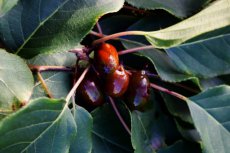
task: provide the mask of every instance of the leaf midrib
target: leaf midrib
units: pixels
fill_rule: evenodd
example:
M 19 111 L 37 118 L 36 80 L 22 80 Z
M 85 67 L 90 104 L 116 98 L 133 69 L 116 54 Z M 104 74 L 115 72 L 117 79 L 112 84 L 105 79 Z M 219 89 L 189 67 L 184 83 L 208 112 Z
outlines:
M 64 106 L 62 111 L 59 116 L 55 119 L 53 123 L 49 126 L 39 135 L 38 136 L 37 138 L 32 141 L 31 142 L 26 148 L 25 146 L 25 150 L 24 148 L 21 152 L 23 152 L 28 148 L 32 145 L 30 144 L 34 144 L 35 141 L 36 143 L 36 139 L 37 141 L 39 137 L 40 137 L 48 131 L 54 124 L 54 123 L 58 122 L 61 117 L 65 111 L 67 109 L 68 109 L 67 105 L 67 101 L 65 105 L 66 106 Z
M 53 13 L 52 13 L 44 20 L 38 24 L 37 28 L 35 28 L 35 29 L 31 34 L 23 43 L 17 50 L 15 53 L 16 54 L 18 54 L 25 45 L 30 39 L 39 29 L 41 26 L 42 25 L 55 14 L 56 14 L 58 10 L 64 6 L 69 0 L 67 0 L 62 3 L 64 4 L 62 4 L 58 7 L 57 8 L 54 12 L 53 10 Z M 40 16 L 39 17 L 40 19 Z

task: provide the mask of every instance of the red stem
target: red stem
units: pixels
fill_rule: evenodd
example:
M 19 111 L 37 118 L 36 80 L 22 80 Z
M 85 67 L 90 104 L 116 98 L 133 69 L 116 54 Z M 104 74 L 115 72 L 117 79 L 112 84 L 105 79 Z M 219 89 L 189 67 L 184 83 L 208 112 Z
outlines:
M 151 45 L 147 45 L 149 46 L 145 46 L 133 48 L 125 50 L 119 51 L 118 54 L 121 55 L 122 55 L 135 52 L 149 49 L 153 49 L 154 47 Z
M 150 86 L 155 89 L 168 94 L 178 98 L 184 101 L 187 101 L 188 99 L 188 98 L 180 94 L 175 92 L 162 87 L 157 85 L 153 83 L 151 83 Z
M 131 35 L 146 35 L 146 32 L 142 31 L 124 31 L 126 32 L 121 32 L 106 36 L 94 41 L 93 44 L 94 45 L 98 44 L 111 39 L 117 38 L 122 36 Z

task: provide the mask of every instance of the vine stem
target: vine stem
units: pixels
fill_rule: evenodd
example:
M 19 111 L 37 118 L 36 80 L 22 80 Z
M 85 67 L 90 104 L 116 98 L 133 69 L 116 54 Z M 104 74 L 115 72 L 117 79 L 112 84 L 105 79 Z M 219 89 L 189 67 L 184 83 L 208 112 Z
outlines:
M 127 132 L 128 132 L 129 135 L 131 135 L 131 132 L 128 126 L 125 122 L 117 108 L 115 103 L 113 99 L 109 96 L 109 100 L 111 105 L 112 105 L 113 109 L 115 112 L 118 118 Z
M 40 81 L 43 88 L 47 94 L 49 98 L 53 98 L 53 96 L 51 92 L 49 90 L 40 72 L 38 70 L 37 74 L 39 82 Z
M 88 33 L 98 37 L 104 37 L 105 35 L 99 33 L 94 31 L 90 31 L 90 33 Z
M 77 81 L 74 85 L 70 92 L 68 94 L 66 98 L 66 102 L 68 103 L 73 95 L 74 95 L 76 90 L 82 81 L 89 70 L 90 66 L 88 66 L 81 75 Z
M 111 39 L 117 38 L 122 36 L 131 35 L 145 35 L 148 33 L 141 31 L 124 31 L 126 32 L 121 32 L 110 35 L 108 35 L 99 39 L 96 40 L 91 44 L 95 45 Z
M 98 21 L 96 24 L 98 31 L 102 36 L 103 34 L 102 29 Z
M 175 86 L 179 87 L 184 88 L 184 89 L 197 94 L 198 92 L 199 94 L 199 91 L 195 89 L 188 87 L 179 83 L 168 82 L 166 83 L 173 84 Z M 148 72 L 146 73 L 148 77 L 153 77 L 162 81 L 165 82 L 165 80 L 162 80 L 159 75 L 152 73 Z
M 46 66 L 32 65 L 28 65 L 31 70 L 38 71 L 38 72 L 45 71 L 71 71 L 74 69 L 66 67 L 62 66 Z
M 118 54 L 121 55 L 122 55 L 135 52 L 143 50 L 151 49 L 155 48 L 151 45 L 147 45 L 149 46 L 145 46 L 133 48 L 125 50 L 119 51 Z
M 151 83 L 150 86 L 155 89 L 168 94 L 178 98 L 184 101 L 187 101 L 188 99 L 188 98 L 180 94 L 175 92 L 162 87 L 157 85 L 153 83 Z

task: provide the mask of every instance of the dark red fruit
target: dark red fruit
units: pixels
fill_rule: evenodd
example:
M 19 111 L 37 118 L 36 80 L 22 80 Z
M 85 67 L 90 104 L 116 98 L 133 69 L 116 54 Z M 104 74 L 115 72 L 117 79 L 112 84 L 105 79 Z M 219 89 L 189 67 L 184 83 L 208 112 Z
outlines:
M 117 69 L 119 65 L 119 59 L 118 54 L 116 48 L 112 45 L 107 43 L 103 43 L 95 52 L 95 56 L 94 58 L 95 62 L 95 66 L 100 73 L 103 74 L 110 74 L 114 72 Z
M 119 66 L 118 69 L 116 69 L 114 73 L 107 75 L 105 79 L 104 89 L 107 94 L 108 95 L 112 97 L 119 97 L 124 94 L 128 87 L 129 81 L 129 77 L 128 73 L 124 70 L 123 66 Z
M 149 91 L 150 87 L 150 83 L 148 78 L 145 72 L 146 71 L 135 71 L 137 72 L 133 72 L 131 77 L 128 89 L 125 95 L 126 100 L 131 108 L 132 109 L 143 110 L 148 101 L 150 96 Z
M 94 77 L 91 75 L 87 75 L 85 79 L 82 81 L 77 90 L 77 97 L 78 95 L 80 99 L 86 103 L 91 106 L 99 106 L 103 104 L 104 102 L 104 100 L 102 92 L 99 81 L 98 81 L 96 77 Z

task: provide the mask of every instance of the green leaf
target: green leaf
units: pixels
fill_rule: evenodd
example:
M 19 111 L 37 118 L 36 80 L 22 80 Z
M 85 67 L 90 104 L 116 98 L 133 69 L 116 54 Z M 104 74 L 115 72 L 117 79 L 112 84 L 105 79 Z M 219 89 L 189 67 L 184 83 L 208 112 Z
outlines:
M 54 98 L 65 98 L 73 86 L 72 79 L 72 74 L 69 72 L 41 72 L 42 76 L 49 90 Z M 34 99 L 40 97 L 46 97 L 47 95 L 46 91 L 45 93 L 43 86 L 42 88 L 41 82 L 37 81 L 35 84 L 33 92 L 31 99 Z
M 230 51 L 229 53 L 230 47 L 230 34 L 225 34 L 227 35 L 222 35 L 204 40 L 201 40 L 196 42 L 185 44 L 171 48 L 167 49 L 167 53 L 176 65 L 178 69 L 187 74 L 190 75 L 200 78 L 208 78 L 230 73 L 230 61 L 229 63 L 230 55 Z
M 230 91 L 230 87 L 228 86 L 220 86 L 205 91 L 197 95 L 190 98 L 189 98 L 187 102 L 193 119 L 195 125 L 202 139 L 204 152 L 213 153 L 219 152 L 222 153 L 228 153 L 230 149 L 229 142 L 230 144 L 230 97 L 229 95 Z
M 75 54 L 73 53 L 67 52 L 64 52 L 60 53 L 44 54 L 40 54 L 31 59 L 27 60 L 27 63 L 33 65 L 44 65 L 51 66 L 49 65 L 54 66 L 64 66 L 68 67 L 75 66 L 77 58 Z
M 0 110 L 10 110 L 12 109 L 12 105 L 19 102 L 19 103 L 26 102 L 28 101 L 32 93 L 33 85 L 33 78 L 32 74 L 30 70 L 24 61 L 19 57 L 15 55 L 9 53 L 2 49 L 0 49 L 0 101 Z
M 25 58 L 29 58 L 33 57 L 38 54 L 48 52 L 57 52 L 66 51 L 73 48 L 77 46 L 81 41 L 89 32 L 100 16 L 104 15 L 104 14 L 118 11 L 123 5 L 124 0 L 119 0 L 115 1 L 111 0 L 103 1 L 105 0 L 58 0 L 54 1 L 40 0 L 35 0 L 28 2 L 28 0 L 20 0 L 16 6 L 4 16 L 5 17 L 0 18 L 0 37 L 4 42 L 7 47 L 12 50 L 17 54 Z
M 179 82 L 187 80 L 191 80 L 199 84 L 198 79 L 191 75 L 187 74 L 180 70 L 164 51 L 163 51 L 156 49 L 150 49 L 146 50 L 140 50 L 140 51 L 136 53 L 136 55 L 145 57 L 145 58 L 149 59 L 154 66 L 157 72 L 161 78 L 162 80 L 170 82 Z M 152 17 L 145 17 L 129 27 L 128 30 L 146 30 L 150 31 L 158 29 L 169 26 L 171 24 L 176 22 L 175 19 L 172 19 L 166 16 L 162 19 L 163 18 L 158 18 L 156 19 Z M 121 41 L 125 48 L 127 49 L 149 45 L 150 45 L 143 36 L 126 36 L 124 40 L 123 38 Z M 163 20 L 163 19 L 167 19 L 168 20 Z
M 76 107 L 76 112 L 74 117 L 77 125 L 77 135 L 74 141 L 72 142 L 69 153 L 90 153 L 92 149 L 92 134 L 93 120 L 91 115 L 83 108 L 79 106 Z
M 156 100 L 153 94 L 150 100 L 149 101 L 149 106 L 147 106 L 148 110 L 147 108 L 144 112 L 137 111 L 133 111 L 131 115 L 131 127 L 132 125 L 131 134 L 131 138 L 133 147 L 135 151 L 135 153 L 153 153 L 160 149 L 161 148 L 166 146 L 166 138 L 168 142 L 169 141 L 174 141 L 178 139 L 179 138 L 178 134 L 179 134 L 177 130 L 176 131 L 176 126 L 172 118 L 169 117 L 162 112 L 162 108 L 160 106 L 160 102 Z M 167 127 L 170 127 L 170 130 L 167 129 Z
M 193 124 L 193 119 L 192 121 L 191 115 L 189 111 L 188 104 L 181 100 L 178 100 L 178 98 L 176 98 L 164 93 L 161 93 L 166 105 L 169 112 L 174 116 L 181 119 L 183 121 Z
M 201 142 L 201 140 L 200 136 L 198 132 L 195 128 L 193 124 L 190 124 L 185 122 L 178 118 L 175 118 L 175 121 L 178 129 L 180 133 L 184 139 L 192 142 L 197 142 L 197 143 Z
M 146 33 L 146 37 L 151 44 L 156 47 L 161 48 L 167 48 L 175 46 L 195 37 L 202 34 L 206 33 L 226 27 L 230 26 L 230 7 L 229 0 L 218 0 L 220 1 L 216 1 L 211 5 L 197 14 L 177 24 L 165 29 L 157 31 L 149 32 Z
M 57 71 L 45 71 L 41 73 L 44 80 L 49 90 L 52 94 L 54 98 L 62 98 L 66 97 L 66 96 L 71 89 L 73 85 L 72 82 L 72 75 L 71 71 L 69 72 L 59 70 Z M 61 53 L 47 54 L 42 54 L 38 55 L 30 60 L 26 61 L 30 64 L 35 65 L 60 66 L 71 67 L 75 66 L 76 60 L 77 59 L 75 55 L 76 54 L 65 52 Z M 41 84 L 42 83 L 37 80 L 36 81 L 31 99 L 35 99 L 35 98 L 47 96 Z M 36 79 L 36 75 L 35 73 L 35 77 Z
M 162 1 L 158 0 L 140 0 L 142 1 L 136 0 L 126 0 L 128 3 L 139 8 L 149 9 L 152 10 L 159 9 L 163 9 L 176 16 L 182 18 L 186 17 L 190 15 L 201 8 L 203 6 L 209 2 L 211 0 L 202 0 L 198 1 L 190 0 L 179 0 L 175 1 L 167 0 Z
M 222 85 L 226 84 L 224 85 L 230 85 L 230 76 L 228 75 L 222 75 L 224 76 L 213 77 L 215 78 L 202 79 L 200 80 L 201 86 L 203 90 L 206 90 L 213 87 Z
M 0 153 L 13 153 L 18 152 L 43 153 L 47 152 L 56 153 L 61 153 L 68 152 L 70 145 L 72 140 L 76 134 L 76 125 L 74 120 L 70 111 L 66 105 L 64 100 L 53 100 L 42 98 L 30 102 L 28 105 L 17 112 L 7 117 L 0 122 Z
M 18 0 L 0 0 L 0 17 L 3 16 L 12 8 L 17 4 Z
M 181 140 L 172 145 L 157 152 L 158 153 L 186 153 L 184 152 L 189 153 L 201 153 L 201 150 L 199 145 L 197 144 L 186 141 L 183 141 Z
M 130 136 L 126 131 L 119 121 L 117 116 L 116 116 L 114 111 L 109 104 L 104 104 L 102 107 L 98 108 L 91 113 L 92 115 L 94 124 L 93 125 L 93 152 L 98 153 L 116 153 L 120 152 L 125 153 L 129 153 L 133 152 L 133 150 L 131 144 Z M 118 103 L 115 103 L 118 105 L 118 109 L 122 116 L 125 120 L 128 125 L 129 125 L 129 113 L 127 109 L 122 105 Z

